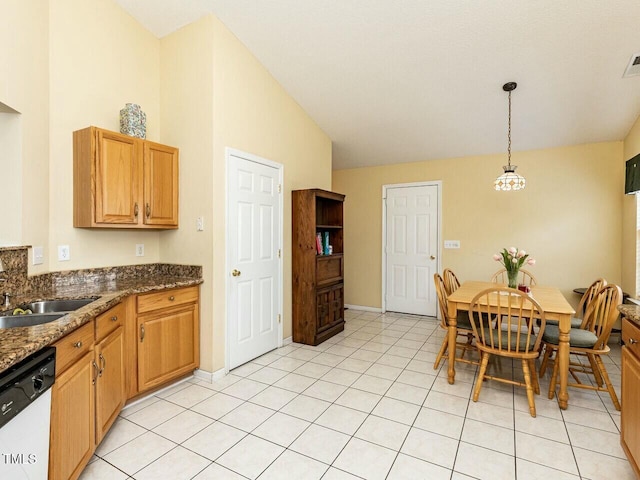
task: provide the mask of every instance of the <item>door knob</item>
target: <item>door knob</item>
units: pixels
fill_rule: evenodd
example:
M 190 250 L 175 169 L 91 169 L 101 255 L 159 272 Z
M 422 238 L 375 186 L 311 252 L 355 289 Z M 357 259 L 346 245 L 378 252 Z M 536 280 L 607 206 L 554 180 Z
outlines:
M 239 270 L 235 269 L 232 272 L 232 276 L 237 277 L 241 275 L 241 272 Z
M 437 258 L 433 255 L 431 255 L 430 258 L 431 260 L 435 260 Z

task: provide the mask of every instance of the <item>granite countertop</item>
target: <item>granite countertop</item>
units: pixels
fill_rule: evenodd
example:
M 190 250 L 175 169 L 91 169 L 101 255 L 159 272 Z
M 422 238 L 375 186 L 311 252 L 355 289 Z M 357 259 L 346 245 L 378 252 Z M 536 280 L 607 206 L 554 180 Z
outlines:
M 621 314 L 630 321 L 634 323 L 640 328 L 640 306 L 636 305 L 628 304 L 622 304 L 617 307 Z
M 11 298 L 10 310 L 21 304 L 42 300 L 65 299 L 96 297 L 95 301 L 52 322 L 37 326 L 0 329 L 0 373 L 32 354 L 47 346 L 86 323 L 130 295 L 157 290 L 198 285 L 203 282 L 201 276 L 179 276 L 163 274 L 151 271 L 149 275 L 116 277 L 100 281 L 93 278 L 83 281 L 76 281 L 67 285 L 46 286 L 26 294 Z

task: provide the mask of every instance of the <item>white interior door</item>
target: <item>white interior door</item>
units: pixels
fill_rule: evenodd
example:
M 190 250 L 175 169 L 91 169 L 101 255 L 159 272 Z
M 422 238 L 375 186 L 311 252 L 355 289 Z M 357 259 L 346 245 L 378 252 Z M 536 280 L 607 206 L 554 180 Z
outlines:
M 432 316 L 436 316 L 436 298 L 433 275 L 437 270 L 439 197 L 437 185 L 423 185 L 421 186 L 402 186 L 387 188 L 385 202 L 385 221 L 386 227 L 385 250 L 386 283 L 385 308 L 390 311 Z
M 282 167 L 271 163 L 263 163 L 250 156 L 228 152 L 228 226 L 227 266 L 229 270 L 227 327 L 228 337 L 228 366 L 230 370 L 277 347 L 280 336 L 279 317 L 281 313 L 282 275 L 279 255 L 282 235 L 282 212 L 281 189 Z

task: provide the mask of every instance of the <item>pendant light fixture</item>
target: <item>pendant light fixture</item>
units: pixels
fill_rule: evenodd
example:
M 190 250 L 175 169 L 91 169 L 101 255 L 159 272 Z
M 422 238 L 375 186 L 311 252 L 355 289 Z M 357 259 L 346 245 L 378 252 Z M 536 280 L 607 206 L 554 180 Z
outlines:
M 497 178 L 494 183 L 495 190 L 500 191 L 517 191 L 525 188 L 526 181 L 525 178 L 515 172 L 517 166 L 511 164 L 511 92 L 517 88 L 517 82 L 508 82 L 502 86 L 504 91 L 508 92 L 508 164 L 503 167 L 504 173 Z

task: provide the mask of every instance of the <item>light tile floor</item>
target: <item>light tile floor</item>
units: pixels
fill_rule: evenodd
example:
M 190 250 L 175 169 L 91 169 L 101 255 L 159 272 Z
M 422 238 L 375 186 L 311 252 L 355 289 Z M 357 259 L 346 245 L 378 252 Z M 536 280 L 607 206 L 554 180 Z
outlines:
M 478 403 L 470 400 L 477 367 L 458 363 L 455 385 L 448 384 L 446 361 L 435 371 L 432 366 L 444 335 L 435 318 L 347 310 L 345 331 L 316 347 L 292 344 L 266 354 L 236 369 L 214 384 L 194 379 L 180 383 L 124 410 L 80 478 L 84 480 L 105 479 L 303 479 L 448 479 L 528 480 L 635 479 L 619 443 L 620 416 L 607 394 L 570 388 L 570 408 L 562 412 L 555 399 L 547 400 L 548 374 L 541 381 L 542 395 L 536 396 L 537 418 L 530 417 L 524 389 L 489 381 L 483 386 Z M 620 349 L 617 335 L 611 335 L 612 354 L 604 360 L 618 392 L 620 384 Z M 520 366 L 509 361 L 496 361 L 492 367 L 502 375 L 521 376 Z

